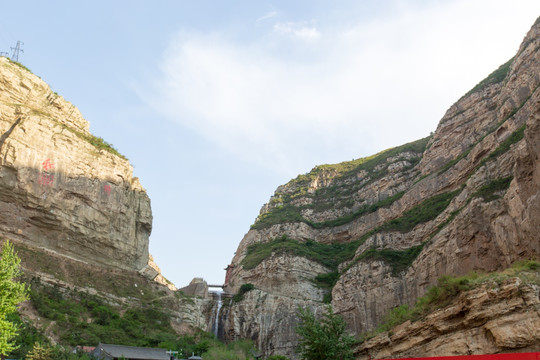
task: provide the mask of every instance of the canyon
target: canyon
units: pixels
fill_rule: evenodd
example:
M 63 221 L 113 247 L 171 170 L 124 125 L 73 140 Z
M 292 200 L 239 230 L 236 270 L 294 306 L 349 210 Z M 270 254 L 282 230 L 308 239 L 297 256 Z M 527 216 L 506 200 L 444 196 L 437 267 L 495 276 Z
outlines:
M 472 271 L 487 272 L 502 270 L 521 259 L 539 259 L 540 239 L 537 234 L 540 205 L 540 51 L 540 22 L 536 21 L 514 57 L 450 107 L 431 136 L 366 158 L 333 165 L 321 165 L 278 188 L 240 244 L 228 269 L 226 289 L 233 294 L 244 284 L 252 284 L 257 289 L 222 314 L 225 339 L 252 338 L 266 354 L 284 354 L 294 357 L 296 319 L 293 315 L 297 306 L 309 306 L 316 312 L 323 311 L 327 303 L 346 320 L 349 332 L 358 334 L 374 330 L 392 308 L 405 304 L 411 305 L 444 275 L 463 275 Z M 477 347 L 471 350 L 449 344 L 429 353 L 441 355 L 497 352 L 520 347 L 519 343 L 513 345 Z M 408 349 L 408 356 L 423 354 L 419 346 L 416 351 Z M 530 311 L 538 312 L 537 306 Z
M 153 218 L 149 198 L 127 159 L 102 139 L 91 135 L 87 122 L 76 107 L 51 90 L 45 82 L 20 65 L 0 56 L 0 237 L 16 243 L 25 272 L 45 286 L 57 286 L 66 294 L 72 289 L 98 295 L 117 307 L 140 302 L 151 293 L 151 303 L 171 310 L 171 326 L 178 335 L 200 329 L 212 331 L 225 341 L 251 339 L 265 356 L 281 354 L 296 359 L 298 307 L 309 307 L 318 315 L 330 307 L 346 321 L 348 333 L 358 336 L 375 331 L 391 310 L 404 305 L 413 306 L 442 276 L 502 272 L 518 261 L 540 258 L 540 50 L 540 18 L 532 27 L 514 57 L 451 106 L 432 135 L 367 157 L 337 164 L 320 165 L 277 188 L 241 242 L 227 269 L 224 297 L 213 297 L 203 279 L 196 279 L 180 291 L 163 276 L 147 251 Z M 503 281 L 487 283 L 459 294 L 453 301 L 416 322 L 409 321 L 359 342 L 355 352 L 359 359 L 430 355 L 455 355 L 540 350 L 540 284 L 510 276 Z M 31 319 L 35 311 L 28 303 L 20 311 Z M 52 339 L 58 340 L 49 327 L 45 330 Z

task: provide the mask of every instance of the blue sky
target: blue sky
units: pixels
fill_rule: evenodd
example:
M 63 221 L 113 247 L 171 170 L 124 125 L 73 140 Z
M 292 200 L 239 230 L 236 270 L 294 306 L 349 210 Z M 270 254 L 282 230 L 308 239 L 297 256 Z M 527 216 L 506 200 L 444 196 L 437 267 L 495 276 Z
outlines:
M 514 55 L 524 36 L 540 13 L 538 0 L 504 0 L 230 1 L 112 1 L 23 0 L 3 2 L 0 26 L 0 51 L 8 51 L 19 40 L 25 42 L 19 60 L 48 83 L 53 89 L 77 106 L 91 125 L 91 131 L 109 142 L 129 158 L 152 200 L 154 223 L 149 249 L 165 275 L 178 286 L 186 286 L 193 277 L 202 277 L 213 284 L 223 282 L 224 269 L 261 208 L 279 185 L 319 164 L 333 163 L 371 155 L 381 150 L 423 137 L 432 132 L 448 107 L 483 78 Z

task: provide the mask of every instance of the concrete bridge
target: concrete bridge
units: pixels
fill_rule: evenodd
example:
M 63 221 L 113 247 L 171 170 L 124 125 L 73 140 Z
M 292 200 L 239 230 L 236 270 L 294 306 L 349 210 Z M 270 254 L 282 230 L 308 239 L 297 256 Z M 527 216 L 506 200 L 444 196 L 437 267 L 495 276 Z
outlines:
M 222 288 L 222 289 L 227 285 L 214 285 L 208 284 L 207 287 L 210 288 Z

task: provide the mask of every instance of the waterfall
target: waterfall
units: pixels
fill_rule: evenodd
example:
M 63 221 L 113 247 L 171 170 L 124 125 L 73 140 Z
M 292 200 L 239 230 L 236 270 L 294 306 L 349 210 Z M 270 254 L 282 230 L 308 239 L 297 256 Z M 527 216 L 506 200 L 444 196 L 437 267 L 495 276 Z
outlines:
M 212 328 L 214 334 L 218 339 L 218 337 L 219 331 L 218 333 L 219 327 L 219 316 L 220 310 L 222 306 L 222 297 L 221 299 L 222 292 L 219 291 L 214 293 L 217 297 L 217 303 L 215 317 L 214 324 Z

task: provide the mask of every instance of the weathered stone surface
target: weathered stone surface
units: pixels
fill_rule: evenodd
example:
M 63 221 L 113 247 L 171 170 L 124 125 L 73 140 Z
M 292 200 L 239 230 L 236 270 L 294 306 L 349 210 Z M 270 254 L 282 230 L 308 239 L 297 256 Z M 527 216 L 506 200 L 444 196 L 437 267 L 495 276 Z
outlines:
M 152 226 L 152 217 L 149 198 L 133 172 L 132 167 L 126 159 L 92 144 L 96 140 L 89 132 L 89 124 L 74 106 L 52 91 L 41 79 L 4 58 L 0 59 L 0 236 L 52 250 L 69 257 L 98 265 L 134 270 L 140 270 L 148 264 L 148 240 Z
M 195 296 L 203 298 L 207 298 L 209 293 L 208 292 L 208 285 L 206 281 L 204 279 L 200 278 L 194 278 L 190 283 L 189 285 L 180 289 L 185 295 L 191 296 Z
M 386 333 L 382 333 L 360 345 L 356 350 L 357 359 L 369 359 L 407 357 L 442 356 L 481 354 L 508 351 L 540 351 L 540 327 L 538 285 L 522 285 L 520 279 L 514 278 L 499 287 L 487 286 L 472 290 L 463 294 L 450 305 L 431 314 L 424 319 L 415 323 L 408 322 L 393 329 Z
M 273 294 L 258 290 L 253 290 L 245 294 L 242 301 L 224 306 L 221 311 L 220 325 L 224 330 L 223 336 L 225 340 L 234 340 L 247 338 L 255 340 L 256 347 L 267 355 L 278 354 L 284 354 L 291 357 L 295 357 L 295 348 L 298 338 L 295 330 L 299 319 L 294 315 L 299 307 L 309 307 L 317 314 L 324 310 L 323 303 Z
M 320 274 L 327 273 L 329 270 L 323 266 L 306 258 L 289 255 L 278 255 L 274 254 L 253 269 L 245 271 L 242 279 L 242 283 L 233 282 L 229 283 L 227 290 L 234 294 L 242 284 L 248 283 L 252 283 L 259 289 L 273 294 L 285 296 L 297 299 L 309 299 L 317 301 L 322 301 L 324 293 L 321 289 L 314 285 L 312 281 L 316 274 Z
M 173 291 L 176 291 L 177 289 L 175 285 L 163 276 L 159 267 L 155 262 L 152 255 L 149 255 L 148 265 L 143 268 L 143 269 L 139 271 L 145 277 L 167 287 L 168 288 Z
M 234 294 L 243 283 L 251 283 L 268 293 L 267 299 L 279 294 L 281 301 L 296 303 L 298 293 L 310 294 L 307 300 L 320 301 L 320 295 L 310 283 L 313 278 L 324 269 L 286 254 L 275 254 L 253 270 L 243 269 L 242 262 L 250 245 L 257 242 L 266 242 L 283 235 L 302 241 L 308 239 L 327 244 L 354 241 L 370 231 L 401 216 L 433 196 L 452 191 L 460 192 L 435 219 L 421 223 L 406 231 L 381 231 L 368 237 L 355 253 L 357 257 L 370 248 L 402 250 L 423 244 L 423 249 L 409 267 L 399 273 L 394 273 L 390 264 L 381 260 L 360 259 L 340 265 L 341 276 L 332 290 L 332 308 L 346 319 L 350 332 L 357 333 L 372 330 L 379 324 L 390 309 L 402 304 L 411 304 L 444 274 L 463 275 L 471 271 L 489 272 L 504 269 L 517 260 L 540 257 L 540 119 L 540 22 L 536 21 L 511 64 L 505 80 L 464 96 L 447 111 L 422 154 L 406 151 L 381 161 L 374 169 L 340 170 L 339 166 L 322 166 L 278 188 L 275 194 L 261 210 L 262 217 L 283 206 L 297 206 L 304 221 L 294 219 L 269 226 L 253 227 L 240 242 L 228 273 L 229 291 Z M 507 347 L 509 340 L 513 349 L 528 349 L 534 336 L 535 316 L 528 319 L 514 335 L 507 335 L 519 321 L 507 320 L 537 298 L 526 299 L 501 288 L 496 295 L 507 300 L 486 305 L 485 301 L 496 296 L 485 289 L 471 294 L 459 304 L 435 313 L 428 329 L 416 323 L 400 330 L 399 336 L 407 335 L 408 343 L 395 337 L 379 336 L 375 342 L 380 356 L 419 354 L 427 356 L 495 352 Z M 266 306 L 263 297 L 257 298 L 258 308 L 248 302 L 256 300 L 248 297 L 241 305 L 233 305 L 230 311 L 250 327 L 229 320 L 226 331 L 263 342 L 258 310 Z M 382 207 L 335 226 L 311 226 L 308 222 L 321 223 L 352 214 L 363 206 L 372 205 L 403 191 L 403 196 L 389 206 Z M 273 343 L 296 345 L 294 336 L 270 320 L 265 323 L 264 336 L 269 336 Z M 511 178 L 509 186 L 492 193 L 492 198 L 483 198 L 477 192 L 497 179 Z M 498 317 L 501 330 L 485 325 Z M 292 353 L 291 349 L 280 348 L 281 353 Z M 519 340 L 519 333 L 523 333 L 528 340 Z M 525 125 L 523 139 L 518 136 Z
M 40 78 L 0 56 L 0 241 L 10 239 L 15 242 L 22 256 L 25 276 L 40 278 L 43 284 L 97 295 L 114 305 L 138 304 L 132 293 L 145 297 L 150 291 L 159 294 L 159 303 L 166 303 L 171 315 L 171 324 L 178 333 L 189 333 L 194 327 L 205 328 L 208 315 L 205 311 L 211 301 L 205 297 L 188 297 L 175 292 L 176 288 L 164 277 L 148 252 L 149 237 L 152 227 L 150 200 L 128 161 L 89 132 L 89 124 L 75 107 L 53 91 Z M 27 303 L 25 315 L 32 321 L 32 307 Z M 54 341 L 56 335 L 46 330 L 47 335 Z
M 37 248 L 27 243 L 16 243 L 15 247 L 21 262 L 25 281 L 31 284 L 31 288 L 35 291 L 39 291 L 40 286 L 53 286 L 64 293 L 66 297 L 77 297 L 76 293 L 95 295 L 114 307 L 124 310 L 128 307 L 138 307 L 152 299 L 152 303 L 160 310 L 164 310 L 169 313 L 171 326 L 180 334 L 191 334 L 195 332 L 195 328 L 205 328 L 208 314 L 204 312 L 211 300 L 194 297 L 188 297 L 140 274 L 138 271 L 99 266 L 71 258 L 43 248 Z M 52 341 L 59 340 L 54 326 L 50 326 L 48 321 L 39 321 L 39 314 L 33 306 L 30 300 L 19 311 L 25 320 L 32 322 L 34 326 L 41 328 Z M 47 323 L 47 328 L 41 327 Z

